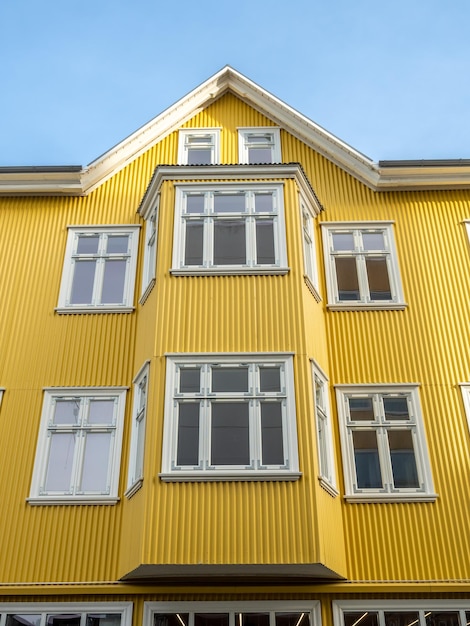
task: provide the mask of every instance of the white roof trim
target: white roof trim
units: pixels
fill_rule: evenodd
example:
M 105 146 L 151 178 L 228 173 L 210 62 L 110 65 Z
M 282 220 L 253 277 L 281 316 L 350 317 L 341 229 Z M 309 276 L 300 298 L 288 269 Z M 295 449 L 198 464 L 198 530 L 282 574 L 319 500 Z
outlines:
M 470 164 L 455 165 L 455 161 L 441 162 L 438 166 L 420 161 L 384 167 L 380 166 L 232 68 L 227 65 L 214 75 L 121 142 L 78 172 L 69 173 L 66 167 L 61 175 L 59 167 L 54 173 L 34 171 L 30 168 L 24 168 L 25 172 L 13 173 L 0 169 L 0 195 L 86 195 L 122 169 L 213 101 L 228 91 L 232 92 L 257 110 L 373 190 L 392 190 L 470 188 Z

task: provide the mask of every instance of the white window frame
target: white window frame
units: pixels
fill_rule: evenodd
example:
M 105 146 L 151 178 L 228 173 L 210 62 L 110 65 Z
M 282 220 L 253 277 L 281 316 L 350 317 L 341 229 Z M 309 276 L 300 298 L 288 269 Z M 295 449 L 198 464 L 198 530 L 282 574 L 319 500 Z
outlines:
M 293 357 L 291 353 L 277 353 L 202 354 L 167 354 L 167 367 L 163 445 L 162 470 L 160 476 L 164 481 L 258 480 L 297 480 L 299 476 L 296 415 L 294 391 Z M 210 417 L 211 403 L 219 399 L 249 401 L 249 428 L 250 464 L 244 467 L 236 466 L 210 466 L 210 438 L 211 428 Z M 284 464 L 274 466 L 261 466 L 261 443 L 260 406 L 261 400 L 281 400 L 282 413 Z M 176 466 L 178 438 L 178 403 L 185 400 L 200 402 L 199 415 L 199 462 L 197 466 Z M 210 388 L 210 377 L 211 367 L 247 366 L 249 370 L 249 391 L 245 393 L 223 393 L 212 392 Z M 269 394 L 261 392 L 258 387 L 258 370 L 260 366 L 279 366 L 281 370 L 281 392 Z M 200 393 L 186 394 L 178 392 L 179 370 L 185 367 L 201 366 L 201 376 L 202 384 Z
M 31 504 L 114 504 L 118 501 L 118 489 L 125 405 L 127 388 L 121 387 L 78 388 L 68 387 L 64 388 L 48 388 L 44 390 L 44 398 L 30 496 L 27 501 Z M 91 493 L 79 492 L 78 488 L 85 450 L 84 441 L 86 433 L 91 432 L 110 432 L 112 436 L 108 466 L 108 484 L 105 492 L 95 492 Z M 71 481 L 69 490 L 61 492 L 46 492 L 43 487 L 46 478 L 48 467 L 48 457 L 52 432 L 76 433 L 78 442 L 74 448 Z M 112 424 L 102 425 L 91 425 L 85 420 L 87 404 L 91 399 L 106 399 L 113 399 L 115 405 Z M 80 401 L 79 412 L 81 423 L 76 425 L 56 425 L 52 422 L 54 414 L 55 401 L 59 399 L 75 399 Z
M 404 301 L 392 221 L 370 221 L 368 222 L 325 222 L 321 224 L 323 240 L 328 304 L 329 310 L 353 310 L 404 309 L 406 305 Z M 355 256 L 360 295 L 359 300 L 340 300 L 335 267 L 335 258 Z M 387 267 L 392 299 L 386 300 L 373 300 L 370 295 L 366 264 L 366 258 L 375 259 L 385 259 Z M 372 251 L 364 251 L 362 244 L 362 234 L 373 233 L 382 232 L 386 248 L 382 250 Z M 353 234 L 356 250 L 344 252 L 333 250 L 333 244 L 332 235 L 338 233 Z
M 158 223 L 159 211 L 160 193 L 155 198 L 155 203 L 145 220 L 145 243 L 144 258 L 142 280 L 142 291 L 140 302 L 142 305 L 147 298 L 155 283 L 156 275 L 157 242 L 158 238 Z
M 270 143 L 271 147 L 272 160 L 266 163 L 282 163 L 281 151 L 280 128 L 276 127 L 268 126 L 266 127 L 242 127 L 238 128 L 239 161 L 242 164 L 249 164 L 249 145 L 247 139 L 249 137 L 260 136 L 260 145 L 270 145 L 262 140 L 266 135 L 271 135 Z
M 318 277 L 318 269 L 316 251 L 314 226 L 316 213 L 312 208 L 303 194 L 299 192 L 300 221 L 301 220 L 304 267 L 304 278 L 307 285 L 317 301 L 321 300 Z
M 470 382 L 468 383 L 460 383 L 459 385 L 461 390 L 463 402 L 469 429 L 470 431 Z
M 5 390 L 5 388 L 0 387 L 0 408 L 2 404 L 3 395 Z
M 470 601 L 467 599 L 460 599 L 456 600 L 450 599 L 401 599 L 397 600 L 389 599 L 378 600 L 370 599 L 362 599 L 358 600 L 333 600 L 332 604 L 333 612 L 333 622 L 334 626 L 344 626 L 344 614 L 348 612 L 356 612 L 361 613 L 364 617 L 371 612 L 378 613 L 378 626 L 385 626 L 384 612 L 419 612 L 419 617 L 418 622 L 413 626 L 427 626 L 426 617 L 428 612 L 459 612 L 460 624 L 463 626 L 468 623 L 465 613 L 470 611 Z M 361 621 L 355 622 L 359 626 Z M 360 616 L 358 620 L 363 619 Z
M 312 360 L 313 396 L 316 434 L 320 485 L 333 496 L 338 496 L 336 480 L 335 462 L 329 393 L 329 384 L 327 376 L 316 362 Z
M 126 496 L 131 497 L 141 486 L 143 482 L 143 468 L 144 458 L 145 436 L 147 412 L 150 362 L 146 361 L 133 381 L 133 403 L 132 422 L 131 443 L 127 487 Z
M 135 225 L 123 225 L 103 226 L 69 226 L 58 305 L 56 309 L 58 313 L 125 313 L 134 311 L 133 303 L 139 232 L 140 227 Z M 127 264 L 125 276 L 123 303 L 101 304 L 100 299 L 104 276 L 105 261 L 109 258 L 125 259 Z M 88 303 L 72 304 L 70 301 L 73 284 L 75 262 L 79 257 L 97 261 L 96 266 L 92 301 Z M 109 255 L 104 250 L 104 245 L 109 236 L 129 235 L 129 244 L 127 253 Z M 93 234 L 100 237 L 99 249 L 97 254 L 78 255 L 76 251 L 80 236 L 93 236 Z
M 175 220 L 172 275 L 191 275 L 212 274 L 216 275 L 241 274 L 284 274 L 288 272 L 287 261 L 285 223 L 284 218 L 283 183 L 242 183 L 186 184 L 176 184 Z M 214 264 L 214 224 L 216 220 L 238 220 L 245 222 L 246 263 L 229 265 Z M 275 262 L 271 264 L 256 264 L 256 219 L 273 220 L 273 229 Z M 203 262 L 199 265 L 185 265 L 185 246 L 186 226 L 192 219 L 204 222 Z M 215 194 L 231 194 L 240 194 L 245 196 L 245 213 L 235 212 L 214 215 L 214 200 Z M 204 194 L 204 214 L 186 214 L 186 198 L 192 194 Z M 257 193 L 264 194 L 273 193 L 273 210 L 268 213 L 255 213 L 254 202 Z
M 275 626 L 275 613 L 288 613 L 297 612 L 309 614 L 310 626 L 321 626 L 321 606 L 320 601 L 316 600 L 279 601 L 268 600 L 264 601 L 238 601 L 190 602 L 186 601 L 178 602 L 144 602 L 143 626 L 154 626 L 154 615 L 160 613 L 167 613 L 174 614 L 189 613 L 189 626 L 194 626 L 194 615 L 200 613 L 224 613 L 229 614 L 229 626 L 239 626 L 238 614 L 243 613 L 270 613 L 270 626 Z
M 220 128 L 202 128 L 192 129 L 179 129 L 178 146 L 178 164 L 184 165 L 188 165 L 188 154 L 191 137 L 200 138 L 207 137 L 207 141 L 206 146 L 210 147 L 211 151 L 211 162 L 206 165 L 220 164 Z
M 120 626 L 132 626 L 132 621 L 133 603 L 131 602 L 69 603 L 63 602 L 13 602 L 9 603 L 0 603 L 0 626 L 5 626 L 7 615 L 41 615 L 40 626 L 47 626 L 47 615 L 81 614 L 81 625 L 85 626 L 86 622 L 86 615 L 90 613 L 94 614 L 98 613 L 113 614 L 121 615 L 121 622 Z
M 340 428 L 341 446 L 345 484 L 345 500 L 357 502 L 433 501 L 437 498 L 434 489 L 423 422 L 421 413 L 417 383 L 398 384 L 336 385 L 337 406 Z M 391 460 L 387 434 L 389 430 L 410 430 L 413 442 L 419 488 L 394 488 Z M 378 454 L 383 488 L 361 488 L 357 486 L 354 445 L 352 433 L 356 430 L 373 431 L 377 433 Z M 383 412 L 382 397 L 407 397 L 409 420 L 386 421 Z M 351 421 L 349 414 L 349 400 L 351 398 L 372 398 L 374 414 L 374 421 Z

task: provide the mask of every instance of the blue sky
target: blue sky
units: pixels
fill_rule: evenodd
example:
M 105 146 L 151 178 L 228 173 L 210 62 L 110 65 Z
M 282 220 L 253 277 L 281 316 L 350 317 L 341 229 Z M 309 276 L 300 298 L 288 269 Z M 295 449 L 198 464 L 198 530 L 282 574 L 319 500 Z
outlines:
M 372 159 L 429 159 L 470 158 L 470 0 L 398 0 L 382 3 L 375 0 L 206 0 L 80 0 L 0 0 L 0 165 L 86 165 L 228 64 Z

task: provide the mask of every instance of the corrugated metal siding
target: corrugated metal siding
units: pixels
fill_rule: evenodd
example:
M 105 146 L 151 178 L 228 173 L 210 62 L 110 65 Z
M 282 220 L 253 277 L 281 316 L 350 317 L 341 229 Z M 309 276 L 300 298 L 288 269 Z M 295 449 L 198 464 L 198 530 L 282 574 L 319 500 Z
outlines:
M 283 131 L 282 135 L 283 161 L 300 161 L 326 209 L 318 220 L 393 220 L 407 309 L 403 311 L 327 312 L 320 234 L 316 232 L 322 302 L 317 304 L 303 282 L 299 216 L 294 181 L 286 182 L 286 229 L 290 273 L 286 276 L 175 277 L 170 275 L 174 213 L 172 187 L 167 182 L 161 209 L 157 282 L 143 308 L 137 304 L 142 279 L 138 271 L 135 298 L 137 313 L 126 315 L 55 315 L 68 224 L 139 223 L 135 212 L 157 163 L 175 163 L 178 137 L 176 131 L 85 198 L 2 198 L 0 217 L 1 264 L 0 339 L 0 385 L 6 387 L 0 419 L 0 456 L 4 480 L 0 481 L 0 499 L 4 513 L 0 518 L 0 580 L 5 581 L 82 581 L 113 580 L 143 562 L 176 563 L 310 562 L 319 560 L 355 580 L 420 580 L 468 578 L 470 554 L 466 529 L 470 511 L 469 438 L 457 382 L 470 380 L 468 295 L 470 287 L 468 244 L 461 220 L 469 216 L 468 192 L 375 193 Z M 294 483 L 257 483 L 163 484 L 157 477 L 160 470 L 166 352 L 294 351 L 301 479 Z M 309 357 L 317 359 L 333 384 L 371 382 L 421 382 L 420 395 L 438 501 L 431 504 L 349 504 L 331 497 L 318 486 Z M 144 485 L 138 493 L 114 507 L 31 507 L 27 505 L 44 385 L 130 385 L 143 360 L 152 359 Z M 222 126 L 222 162 L 237 162 L 237 126 L 271 125 L 271 121 L 228 94 L 197 115 L 185 126 Z M 130 428 L 131 392 L 127 402 L 120 493 L 125 491 Z M 342 484 L 336 411 L 332 405 L 340 489 Z M 139 268 L 144 254 L 141 237 Z

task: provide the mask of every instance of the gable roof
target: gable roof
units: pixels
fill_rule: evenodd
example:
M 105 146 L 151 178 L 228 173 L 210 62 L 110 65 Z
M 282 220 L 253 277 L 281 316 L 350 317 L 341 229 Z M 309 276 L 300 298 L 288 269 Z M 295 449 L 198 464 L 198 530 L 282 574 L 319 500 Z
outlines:
M 125 139 L 85 167 L 76 166 L 56 167 L 0 167 L 0 195 L 86 195 L 111 177 L 215 100 L 229 91 L 319 153 L 375 191 L 387 190 L 470 188 L 470 160 L 454 160 L 384 161 L 374 162 L 229 66 L 226 66 L 207 80 Z

